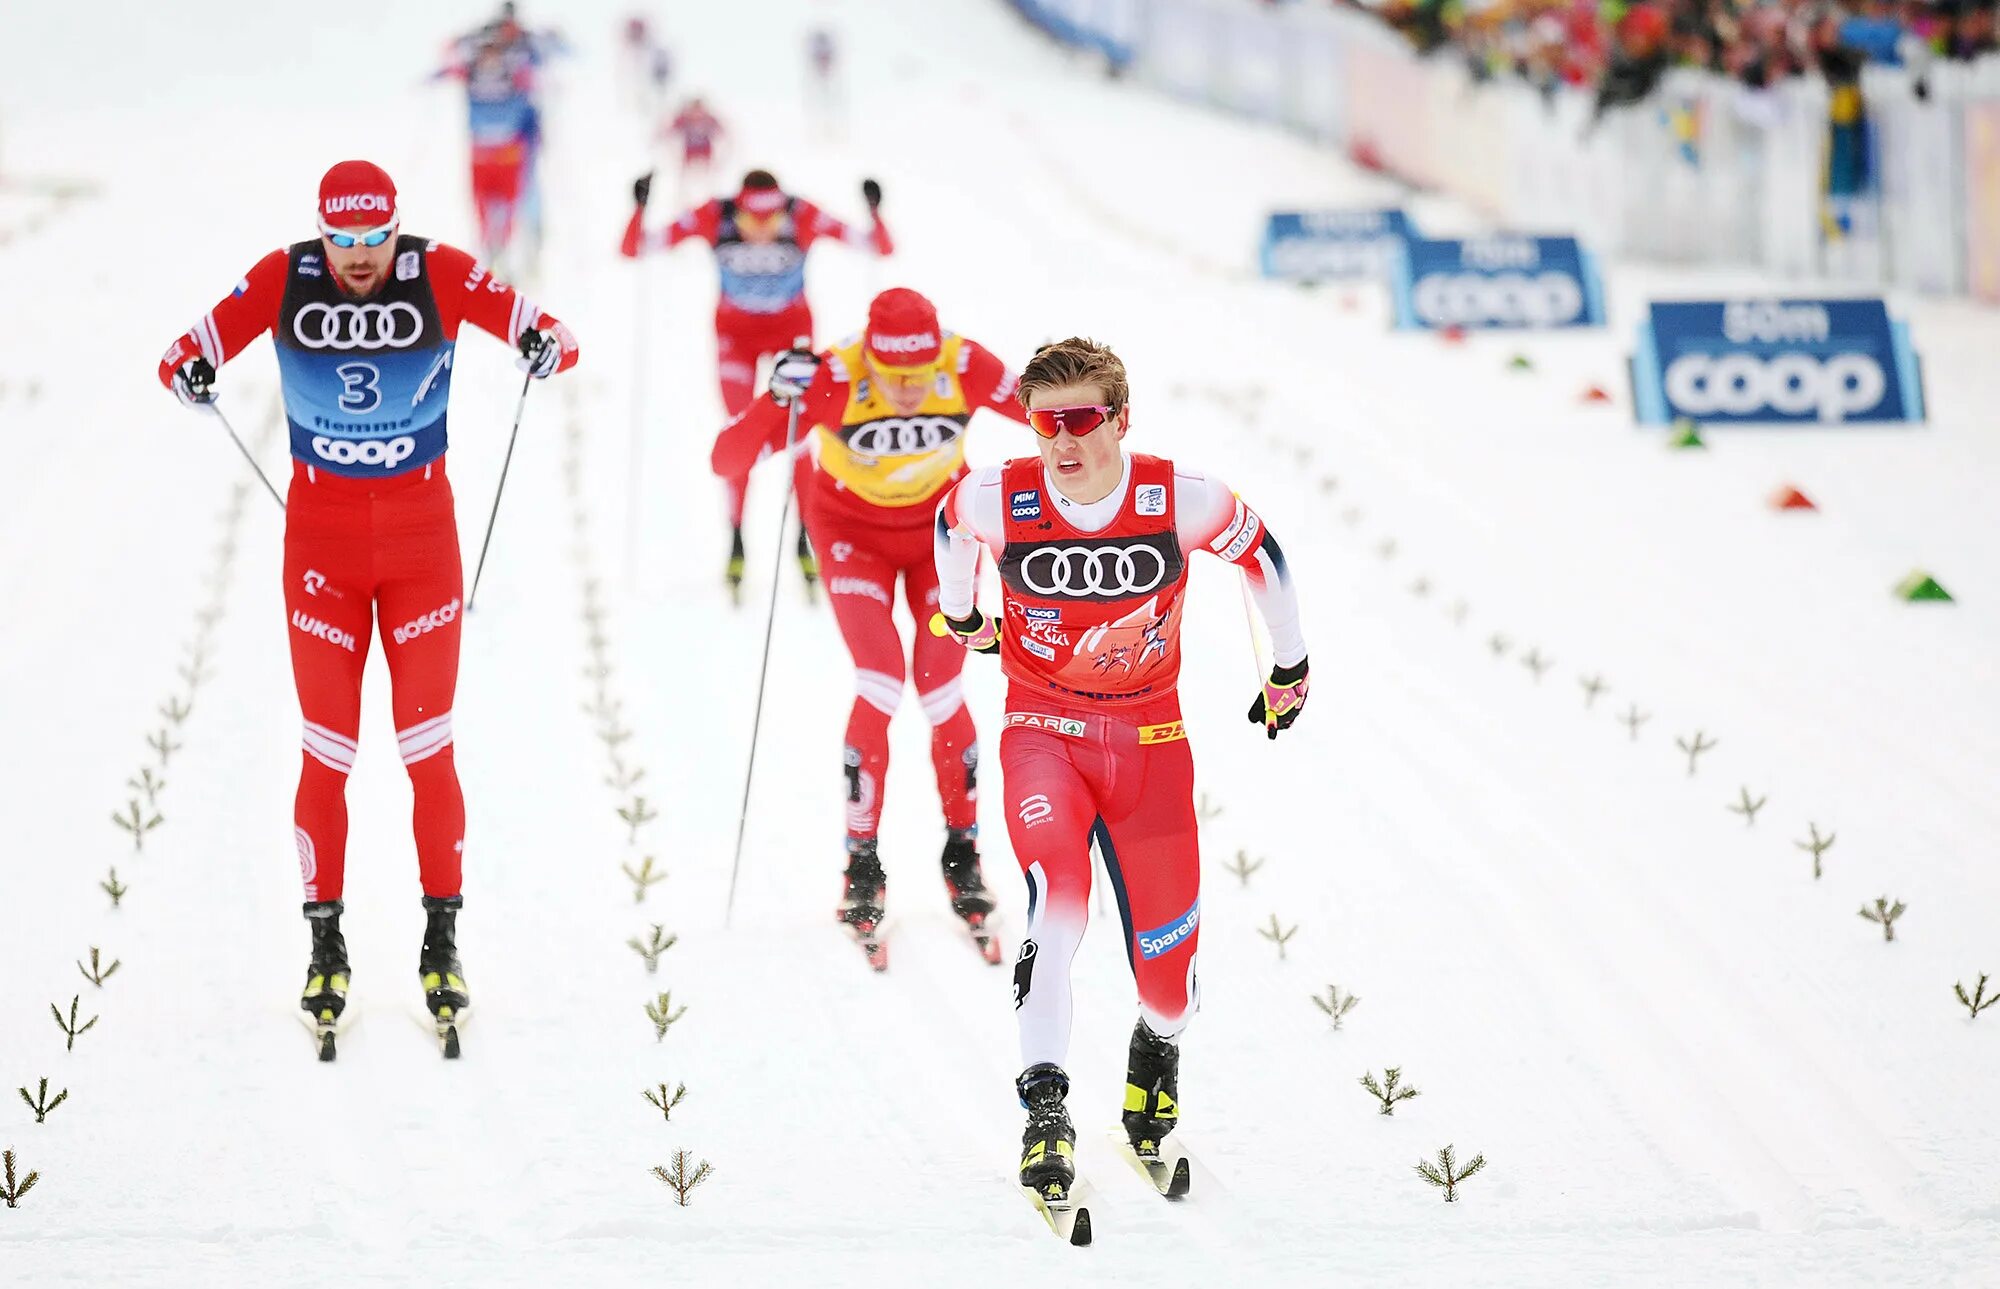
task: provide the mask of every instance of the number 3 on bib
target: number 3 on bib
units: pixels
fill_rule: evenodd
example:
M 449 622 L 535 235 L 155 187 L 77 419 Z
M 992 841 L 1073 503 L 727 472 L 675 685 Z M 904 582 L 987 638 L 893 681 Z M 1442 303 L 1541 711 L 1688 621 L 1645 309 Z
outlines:
M 338 401 L 344 411 L 355 414 L 363 414 L 373 411 L 382 401 L 377 385 L 380 373 L 375 364 L 353 361 L 339 365 L 334 371 L 344 385 Z

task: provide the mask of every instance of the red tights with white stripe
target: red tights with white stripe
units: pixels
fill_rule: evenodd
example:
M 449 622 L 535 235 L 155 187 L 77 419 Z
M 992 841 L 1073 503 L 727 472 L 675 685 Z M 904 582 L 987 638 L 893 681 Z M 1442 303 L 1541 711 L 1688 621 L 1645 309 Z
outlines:
M 465 809 L 454 763 L 451 713 L 458 667 L 463 579 L 452 494 L 440 461 L 382 481 L 340 478 L 296 464 L 287 510 L 284 574 L 291 656 L 304 724 L 302 766 L 295 807 L 296 838 L 306 901 L 335 901 L 342 897 L 347 831 L 346 784 L 357 751 L 363 671 L 378 616 L 391 678 L 393 711 L 400 749 L 414 789 L 413 826 L 424 895 L 439 897 L 460 895 Z

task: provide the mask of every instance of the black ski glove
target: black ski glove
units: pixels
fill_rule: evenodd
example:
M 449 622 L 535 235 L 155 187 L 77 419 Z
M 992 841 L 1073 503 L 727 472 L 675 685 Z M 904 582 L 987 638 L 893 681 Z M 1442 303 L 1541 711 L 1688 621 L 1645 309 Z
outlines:
M 637 205 L 642 208 L 647 206 L 650 194 L 650 189 L 653 178 L 653 172 L 649 171 L 634 181 L 632 190 L 634 199 Z
M 882 200 L 882 188 L 879 182 L 872 178 L 863 179 L 862 188 L 864 200 L 871 212 L 878 210 Z

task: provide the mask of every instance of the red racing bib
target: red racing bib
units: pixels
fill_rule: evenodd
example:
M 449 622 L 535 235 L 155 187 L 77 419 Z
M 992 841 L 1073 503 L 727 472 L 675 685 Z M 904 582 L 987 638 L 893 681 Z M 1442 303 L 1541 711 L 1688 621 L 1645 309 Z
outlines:
M 1179 631 L 1187 568 L 1176 530 L 1172 464 L 1164 459 L 1134 454 L 1127 494 L 1114 521 L 1101 532 L 1084 534 L 1063 519 L 1055 499 L 1047 495 L 1042 464 L 1037 457 L 1007 462 L 1002 474 L 1005 542 L 998 565 L 1004 589 L 1001 655 L 1003 671 L 1018 683 L 1073 699 L 1107 703 L 1139 702 L 1172 692 L 1180 666 Z

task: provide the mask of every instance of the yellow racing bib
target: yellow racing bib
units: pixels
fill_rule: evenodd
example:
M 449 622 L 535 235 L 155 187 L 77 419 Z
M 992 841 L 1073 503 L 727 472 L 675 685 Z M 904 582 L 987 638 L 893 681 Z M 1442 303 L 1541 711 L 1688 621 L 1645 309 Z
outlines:
M 820 469 L 869 504 L 892 508 L 910 507 L 933 501 L 965 462 L 964 434 L 971 415 L 958 377 L 963 339 L 947 333 L 943 338 L 936 378 L 922 405 L 913 414 L 900 415 L 876 389 L 865 361 L 863 344 L 858 338 L 834 350 L 834 357 L 850 375 L 849 396 L 839 428 L 821 426 L 815 433 L 815 452 Z

